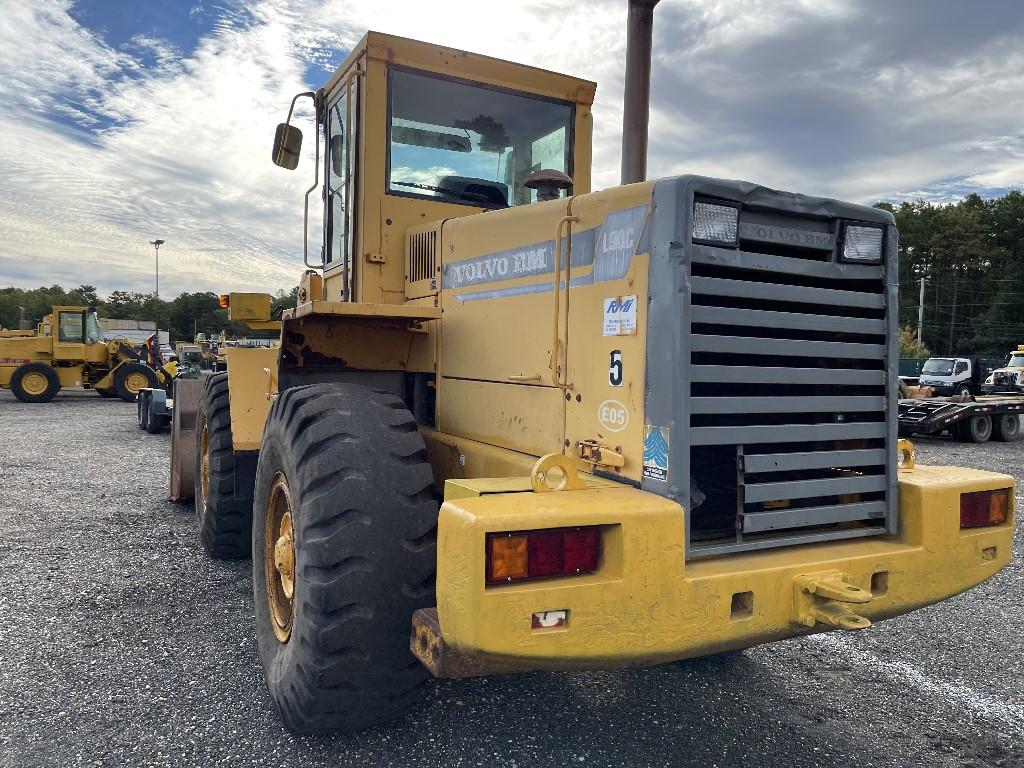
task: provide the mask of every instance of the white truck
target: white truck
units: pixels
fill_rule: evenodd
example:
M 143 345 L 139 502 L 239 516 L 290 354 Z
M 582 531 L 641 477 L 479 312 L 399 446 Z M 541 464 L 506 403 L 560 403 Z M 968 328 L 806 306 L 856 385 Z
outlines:
M 983 369 L 977 357 L 934 357 L 927 360 L 923 367 L 918 381 L 921 386 L 931 387 L 936 395 L 947 395 L 970 396 L 976 394 L 980 391 L 983 378 Z

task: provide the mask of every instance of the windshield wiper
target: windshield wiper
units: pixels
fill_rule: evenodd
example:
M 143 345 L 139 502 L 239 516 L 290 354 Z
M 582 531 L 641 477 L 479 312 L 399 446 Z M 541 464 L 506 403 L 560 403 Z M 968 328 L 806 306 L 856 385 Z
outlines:
M 460 198 L 469 201 L 474 201 L 489 204 L 493 202 L 484 194 L 417 183 L 392 180 L 390 184 L 438 192 L 446 195 L 452 197 Z

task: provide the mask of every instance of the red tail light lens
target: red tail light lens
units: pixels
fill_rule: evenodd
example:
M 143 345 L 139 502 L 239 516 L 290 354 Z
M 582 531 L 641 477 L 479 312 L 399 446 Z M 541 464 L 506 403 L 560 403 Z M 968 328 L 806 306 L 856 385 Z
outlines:
M 486 542 L 486 583 L 495 584 L 589 573 L 595 572 L 598 568 L 600 556 L 600 529 L 596 526 L 575 528 L 549 529 L 521 532 L 488 534 Z
M 970 528 L 1006 524 L 1008 517 L 1009 495 L 1009 489 L 977 492 L 961 494 L 960 501 L 960 528 Z

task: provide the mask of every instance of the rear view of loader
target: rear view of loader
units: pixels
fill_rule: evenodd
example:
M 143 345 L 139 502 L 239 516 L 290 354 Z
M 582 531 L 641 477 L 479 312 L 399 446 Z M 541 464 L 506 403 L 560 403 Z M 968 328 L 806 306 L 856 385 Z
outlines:
M 281 316 L 281 348 L 250 359 L 230 356 L 227 378 L 207 382 L 196 423 L 196 504 L 202 542 L 214 555 L 245 555 L 244 530 L 250 528 L 258 648 L 271 701 L 293 731 L 357 730 L 397 716 L 421 700 L 425 680 L 518 671 L 601 669 L 666 662 L 831 630 L 859 630 L 965 590 L 997 573 L 1008 562 L 1013 533 L 1014 479 L 1002 474 L 916 465 L 912 446 L 896 435 L 897 231 L 887 211 L 733 181 L 686 175 L 645 182 L 641 147 L 625 147 L 623 187 L 590 192 L 593 82 L 370 31 L 321 90 L 296 96 L 313 101 L 315 192 L 325 171 L 323 263 L 306 263 L 296 307 Z M 274 137 L 273 162 L 296 169 L 303 140 L 290 115 Z M 652 2 L 631 2 L 631 31 L 649 37 Z M 649 63 L 626 81 L 645 81 Z

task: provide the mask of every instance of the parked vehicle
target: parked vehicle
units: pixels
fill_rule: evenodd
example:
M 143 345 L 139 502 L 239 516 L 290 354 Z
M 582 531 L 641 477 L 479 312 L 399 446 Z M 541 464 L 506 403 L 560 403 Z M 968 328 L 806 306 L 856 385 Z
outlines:
M 917 383 L 921 386 L 930 386 L 936 395 L 953 395 L 968 396 L 980 392 L 983 378 L 983 367 L 977 357 L 936 357 L 926 360 Z
M 1020 417 L 1024 410 L 1024 397 L 984 396 L 979 399 L 962 400 L 958 397 L 951 398 L 907 399 L 899 401 L 898 426 L 900 436 L 909 437 L 915 434 L 936 435 L 947 432 L 957 441 L 979 443 L 994 440 L 1012 442 L 1021 439 Z
M 986 378 L 981 390 L 986 393 L 1011 392 L 1024 392 L 1024 345 L 1018 345 L 1017 349 L 1011 352 L 1005 365 L 995 370 Z

